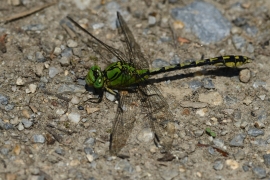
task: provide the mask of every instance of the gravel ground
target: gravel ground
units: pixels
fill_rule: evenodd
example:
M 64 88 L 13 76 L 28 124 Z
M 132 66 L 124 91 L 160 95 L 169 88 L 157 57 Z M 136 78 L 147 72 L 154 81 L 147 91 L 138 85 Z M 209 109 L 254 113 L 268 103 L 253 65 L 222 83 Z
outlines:
M 241 0 L 206 0 L 202 3 L 184 0 L 156 1 L 132 1 L 122 0 L 116 1 L 68 0 L 50 4 L 50 1 L 20 0 L 2 0 L 0 7 L 0 136 L 0 179 L 119 179 L 241 179 L 270 179 L 269 169 L 270 165 L 270 126 L 268 128 L 270 100 L 269 94 L 270 86 L 269 71 L 270 41 L 270 1 L 266 0 L 249 1 Z M 254 61 L 238 69 L 207 66 L 157 75 L 152 80 L 165 97 L 175 118 L 176 131 L 172 150 L 173 158 L 165 162 L 157 161 L 163 155 L 153 141 L 153 134 L 143 114 L 139 114 L 133 130 L 126 145 L 121 151 L 122 157 L 112 157 L 109 153 L 109 138 L 117 106 L 110 94 L 106 95 L 101 103 L 92 103 L 87 100 L 93 96 L 93 89 L 86 90 L 84 78 L 91 66 L 96 63 L 103 69 L 116 58 L 109 59 L 98 57 L 90 47 L 83 43 L 87 36 L 74 27 L 65 17 L 69 15 L 80 24 L 105 42 L 117 48 L 123 48 L 115 26 L 116 11 L 120 11 L 152 67 L 160 66 L 229 54 L 244 55 L 253 58 Z

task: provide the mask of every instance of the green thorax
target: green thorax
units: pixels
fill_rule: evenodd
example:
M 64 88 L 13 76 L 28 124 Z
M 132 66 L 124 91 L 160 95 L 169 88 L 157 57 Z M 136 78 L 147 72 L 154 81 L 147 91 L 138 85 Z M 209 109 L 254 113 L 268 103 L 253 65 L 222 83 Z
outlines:
M 123 88 L 124 88 L 143 81 L 148 78 L 148 74 L 147 76 L 148 69 L 143 70 L 139 70 L 135 69 L 132 65 L 124 62 L 118 61 L 119 62 L 112 63 L 103 71 L 101 72 L 100 68 L 97 66 L 93 66 L 89 71 L 86 77 L 86 81 L 87 85 L 92 86 L 96 88 L 101 88 L 105 87 L 114 89 Z M 143 77 L 142 74 L 146 74 Z

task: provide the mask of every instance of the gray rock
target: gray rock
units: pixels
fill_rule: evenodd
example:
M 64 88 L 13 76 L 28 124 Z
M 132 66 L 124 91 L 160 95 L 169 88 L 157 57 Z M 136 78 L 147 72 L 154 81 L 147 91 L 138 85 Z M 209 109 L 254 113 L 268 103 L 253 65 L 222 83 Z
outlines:
M 0 150 L 1 154 L 6 156 L 6 154 L 7 156 L 10 151 L 10 149 L 8 148 L 1 148 Z
M 256 81 L 253 83 L 253 87 L 256 89 L 260 87 L 260 86 L 266 88 L 267 84 L 266 86 L 266 82 L 260 81 Z
M 265 154 L 263 155 L 264 163 L 269 169 L 270 165 L 270 154 Z
M 234 159 L 236 160 L 240 160 L 244 159 L 245 155 L 245 152 L 242 150 L 238 150 L 238 152 L 234 154 L 233 155 Z
M 38 143 L 44 143 L 46 140 L 44 136 L 43 135 L 35 134 L 37 135 L 33 135 L 31 140 L 33 141 L 31 142 Z
M 32 25 L 27 25 L 22 27 L 22 30 L 27 31 L 41 31 L 45 29 L 47 27 L 45 25 L 41 24 L 30 24 Z
M 46 61 L 45 57 L 44 57 L 42 52 L 36 52 L 35 55 L 35 60 L 38 62 L 45 62 Z
M 145 128 L 143 129 L 138 133 L 137 138 L 140 142 L 144 142 L 146 143 L 150 142 L 154 139 L 154 135 L 151 130 L 150 128 Z
M 198 1 L 196 1 L 185 7 L 181 8 L 174 8 L 171 13 L 172 17 L 185 23 L 185 27 L 189 30 L 196 34 L 196 35 L 204 44 L 208 44 L 212 43 L 217 42 L 229 35 L 231 26 L 229 21 L 223 17 L 219 10 L 216 7 L 209 3 Z
M 66 48 L 62 51 L 61 56 L 64 57 L 68 57 L 68 58 L 72 57 L 73 53 L 72 52 L 72 48 Z
M 245 48 L 245 46 L 246 42 L 244 38 L 238 35 L 233 35 L 232 40 L 234 44 L 236 49 L 241 50 Z
M 167 168 L 167 169 L 160 171 L 160 173 L 161 177 L 165 180 L 169 180 L 174 179 L 177 175 L 178 177 L 179 171 L 175 169 Z
M 208 78 L 204 78 L 203 80 L 203 84 L 204 88 L 209 89 L 214 89 L 215 87 L 213 83 L 212 79 Z
M 78 43 L 75 41 L 71 39 L 70 38 L 67 42 L 67 46 L 71 48 L 74 48 L 78 46 Z
M 18 127 L 16 128 L 20 131 L 24 130 L 24 127 L 22 123 L 19 123 Z
M 63 56 L 65 57 L 61 57 L 61 59 L 57 60 L 60 62 L 61 66 L 69 66 L 70 64 L 70 58 L 68 57 Z
M 224 141 L 220 139 L 216 138 L 214 140 L 213 138 L 213 143 L 218 147 L 223 148 L 224 144 Z
M 251 128 L 248 130 L 248 134 L 251 136 L 256 137 L 262 135 L 264 135 L 264 130 L 256 128 Z
M 148 23 L 151 27 L 152 26 L 156 24 L 156 17 L 154 16 L 148 16 Z
M 49 77 L 51 78 L 55 77 L 59 72 L 60 74 L 60 70 L 58 68 L 54 67 L 49 67 Z
M 74 85 L 70 84 L 72 85 L 68 85 L 64 84 L 60 86 L 57 91 L 58 94 L 67 93 L 83 93 L 85 92 L 85 88 L 82 86 Z
M 30 128 L 32 126 L 33 122 L 26 119 L 22 119 L 22 121 L 21 121 L 25 128 Z
M 106 91 L 105 94 L 106 99 L 107 99 L 113 102 L 113 101 L 117 100 L 116 99 L 115 95 L 112 94 Z
M 229 145 L 233 147 L 239 147 L 244 145 L 244 140 L 246 137 L 246 135 L 244 134 L 239 134 L 235 136 L 231 141 Z
M 55 154 L 56 153 L 63 156 L 65 155 L 65 150 L 61 148 L 56 148 L 55 150 Z
M 13 129 L 14 127 L 12 124 L 8 123 L 6 123 L 0 119 L 0 129 L 9 130 L 9 129 Z
M 253 167 L 252 169 L 254 174 L 259 178 L 262 179 L 266 177 L 266 170 L 260 167 Z
M 190 88 L 195 91 L 196 90 L 201 87 L 202 87 L 203 83 L 202 82 L 197 80 L 194 80 L 188 83 Z
M 93 30 L 96 30 L 104 27 L 105 24 L 103 23 L 96 23 L 92 24 L 92 26 Z
M 213 167 L 215 170 L 222 170 L 224 166 L 223 161 L 219 159 L 215 161 Z
M 202 136 L 202 135 L 204 132 L 204 130 L 195 130 L 194 133 L 196 137 L 198 137 Z
M 92 137 L 88 138 L 87 138 L 84 143 L 85 144 L 92 146 L 94 146 L 96 141 L 95 138 L 90 138 Z
M 9 101 L 9 98 L 7 96 L 0 94 L 0 104 L 5 105 L 7 105 Z
M 125 171 L 131 173 L 133 172 L 133 168 L 131 164 L 125 159 L 123 160 L 121 160 L 116 163 L 115 168 L 117 170 Z

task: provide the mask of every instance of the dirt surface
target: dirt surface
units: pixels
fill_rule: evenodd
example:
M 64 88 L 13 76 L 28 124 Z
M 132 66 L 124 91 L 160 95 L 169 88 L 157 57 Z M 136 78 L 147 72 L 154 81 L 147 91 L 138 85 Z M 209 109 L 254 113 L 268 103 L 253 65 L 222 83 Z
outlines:
M 103 69 L 109 64 L 108 60 L 99 57 L 79 39 L 71 36 L 77 34 L 67 31 L 69 25 L 74 27 L 65 17 L 69 15 L 103 41 L 117 48 L 122 46 L 117 33 L 108 21 L 111 10 L 106 9 L 111 1 L 92 1 L 79 9 L 74 1 L 61 1 L 27 16 L 4 22 L 18 13 L 28 12 L 51 2 L 47 1 L 24 0 L 17 5 L 16 1 L 3 0 L 0 6 L 0 17 L 1 21 L 0 32 L 0 110 L 0 179 L 167 179 L 249 179 L 270 178 L 267 160 L 264 155 L 270 154 L 269 148 L 270 130 L 269 124 L 270 90 L 269 70 L 270 4 L 268 0 L 248 1 L 227 0 L 206 1 L 216 6 L 233 25 L 231 35 L 217 44 L 201 45 L 198 38 L 181 28 L 175 29 L 179 23 L 172 19 L 170 13 L 172 8 L 187 6 L 191 1 L 178 1 L 171 3 L 160 1 L 115 1 L 121 10 L 127 12 L 122 14 L 151 65 L 155 59 L 163 59 L 168 62 L 177 54 L 181 62 L 192 59 L 208 58 L 228 54 L 244 55 L 255 59 L 243 67 L 249 70 L 208 67 L 202 67 L 167 73 L 155 76 L 155 85 L 159 88 L 166 99 L 175 118 L 176 131 L 171 153 L 176 157 L 168 162 L 158 161 L 163 155 L 155 145 L 146 119 L 142 114 L 138 115 L 134 128 L 125 147 L 121 150 L 122 157 L 111 157 L 109 153 L 109 138 L 118 104 L 105 99 L 100 103 L 92 103 L 87 100 L 93 96 L 92 91 L 86 91 L 83 79 L 92 65 L 97 64 Z M 255 36 L 249 36 L 241 27 L 237 27 L 231 21 L 244 16 L 248 24 L 257 28 L 258 32 Z M 251 43 L 255 51 L 237 50 L 231 38 L 235 32 L 246 40 L 246 46 Z M 210 127 L 216 134 L 215 138 L 206 133 L 205 129 Z M 156 17 L 157 23 L 149 25 L 149 15 Z M 213 83 L 213 88 L 206 88 L 205 81 Z M 170 37 L 170 41 L 158 41 L 162 37 Z M 243 10 L 231 7 L 238 3 Z M 232 143 L 235 138 L 240 138 L 237 145 Z M 85 39 L 87 35 L 75 28 Z

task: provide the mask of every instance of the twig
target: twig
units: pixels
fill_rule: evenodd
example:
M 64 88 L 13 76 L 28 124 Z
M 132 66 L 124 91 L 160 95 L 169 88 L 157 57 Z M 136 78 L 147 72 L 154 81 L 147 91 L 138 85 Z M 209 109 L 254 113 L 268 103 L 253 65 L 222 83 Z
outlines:
M 19 19 L 23 17 L 25 17 L 39 11 L 44 9 L 57 3 L 55 2 L 51 2 L 53 3 L 49 3 L 42 6 L 33 8 L 33 9 L 18 13 L 10 17 L 0 21 L 2 21 L 2 22 L 6 23 Z

